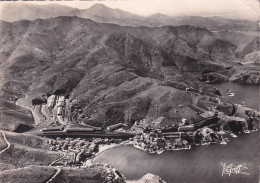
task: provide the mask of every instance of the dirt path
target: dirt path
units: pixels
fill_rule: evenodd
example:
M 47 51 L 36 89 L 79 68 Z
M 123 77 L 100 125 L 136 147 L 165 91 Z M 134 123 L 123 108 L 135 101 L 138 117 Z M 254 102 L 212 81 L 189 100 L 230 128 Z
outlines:
M 50 179 L 45 182 L 47 183 L 51 183 L 53 180 L 54 182 L 54 180 L 61 171 L 61 168 L 59 167 L 55 167 L 57 171 L 56 172 L 51 178 L 50 176 Z M 63 152 L 63 156 L 52 162 L 49 166 L 51 166 L 57 162 L 63 159 L 64 157 L 65 159 L 66 153 Z
M 58 122 L 62 125 L 66 125 L 67 123 L 65 119 L 63 120 L 61 116 L 57 116 L 57 118 Z
M 49 166 L 51 166 L 57 162 L 63 159 L 64 157 L 65 159 L 66 153 L 63 152 L 63 156 L 52 162 Z
M 4 132 L 2 131 L 0 131 L 2 134 L 5 141 L 7 145 L 8 146 L 4 149 L 0 151 L 0 154 L 4 152 L 9 149 L 11 145 L 10 145 L 9 141 L 6 139 L 6 136 Z
M 34 110 L 26 106 L 21 104 L 17 101 L 16 100 L 16 105 L 20 106 L 21 107 L 25 108 L 31 111 L 33 117 L 35 122 L 35 126 L 38 126 L 41 122 L 40 118 L 38 116 L 34 111 Z
M 57 176 L 61 171 L 61 168 L 56 168 L 57 171 L 56 172 L 51 178 L 50 176 L 50 179 L 45 182 L 47 183 L 51 183 Z
M 46 122 L 50 121 L 50 115 L 47 109 L 47 106 L 43 104 L 42 103 L 41 112 L 45 117 L 45 121 L 48 121 Z

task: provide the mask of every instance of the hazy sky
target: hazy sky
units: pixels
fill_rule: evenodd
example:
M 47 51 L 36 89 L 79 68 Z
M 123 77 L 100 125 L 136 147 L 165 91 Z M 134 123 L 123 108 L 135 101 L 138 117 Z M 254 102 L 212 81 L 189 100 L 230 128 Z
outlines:
M 103 4 L 109 7 L 114 8 L 118 8 L 136 14 L 145 16 L 150 15 L 156 13 L 160 13 L 172 16 L 192 15 L 193 16 L 222 16 L 230 18 L 259 19 L 259 12 L 260 14 L 259 5 L 259 0 L 116 0 L 112 1 L 110 0 L 102 1 L 97 1 L 39 1 L 29 2 L 35 4 L 49 4 L 53 3 L 65 5 L 82 9 L 88 8 L 94 4 L 98 3 Z M 7 2 L 10 3 L 28 3 L 26 2 L 19 2 Z

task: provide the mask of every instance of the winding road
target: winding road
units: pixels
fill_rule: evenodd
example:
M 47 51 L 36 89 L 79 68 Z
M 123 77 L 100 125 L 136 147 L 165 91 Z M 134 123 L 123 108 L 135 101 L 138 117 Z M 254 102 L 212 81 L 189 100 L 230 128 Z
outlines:
M 4 149 L 0 151 L 0 155 L 1 154 L 10 148 L 11 144 L 9 142 L 6 138 L 6 136 L 4 132 L 2 131 L 0 131 L 2 134 L 5 141 L 7 145 L 8 146 Z
M 3 138 L 7 145 L 7 147 L 0 151 L 0 154 L 4 153 L 5 151 L 9 149 L 11 145 L 9 141 L 8 141 L 4 132 L 0 130 L 0 132 L 3 136 Z M 57 170 L 54 175 L 47 180 L 46 183 L 51 183 L 58 175 L 61 171 L 61 168 L 59 167 L 55 167 L 56 171 Z M 55 163 L 59 161 L 65 157 L 66 155 L 66 153 L 64 153 L 62 157 L 52 162 L 49 166 L 50 166 Z
M 46 181 L 46 183 L 51 183 L 57 176 L 61 171 L 61 168 L 59 167 L 53 167 L 57 170 L 55 174 Z M 51 166 L 57 162 L 63 159 L 66 155 L 67 154 L 63 152 L 63 156 L 61 157 L 49 164 L 49 166 Z
M 49 164 L 49 166 L 51 166 L 57 162 L 63 159 L 66 155 L 67 154 L 63 152 L 63 156 L 61 157 Z
M 49 178 L 50 179 L 45 182 L 47 183 L 51 183 L 57 176 L 61 171 L 61 168 L 56 168 L 57 171 L 56 172 L 53 176 Z
M 17 104 L 19 106 L 27 109 L 30 110 L 35 122 L 35 126 L 38 126 L 41 122 L 40 117 L 38 117 L 38 116 L 34 111 L 34 110 L 27 106 L 23 105 L 18 102 L 18 99 L 16 102 L 16 106 Z
M 62 116 L 57 116 L 57 118 L 58 122 L 62 125 L 66 125 L 67 123 L 65 119 L 63 120 Z
M 48 121 L 46 122 L 50 121 L 50 114 L 49 113 L 46 105 L 42 104 L 41 111 L 41 112 L 43 115 L 44 117 L 45 115 L 45 121 Z

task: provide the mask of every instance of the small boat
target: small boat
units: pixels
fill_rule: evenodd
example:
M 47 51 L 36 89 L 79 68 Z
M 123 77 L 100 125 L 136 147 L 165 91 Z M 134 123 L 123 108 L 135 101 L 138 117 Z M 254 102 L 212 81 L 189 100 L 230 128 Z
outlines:
M 222 130 L 223 131 L 219 131 L 218 134 L 222 135 L 226 135 L 227 133 L 226 132 Z
M 224 140 L 220 142 L 220 144 L 225 145 L 228 143 L 224 141 Z
M 143 150 L 140 146 L 136 145 L 133 146 L 138 149 Z
M 161 154 L 165 151 L 163 150 L 159 150 L 161 151 L 157 151 L 157 154 Z
M 201 143 L 201 145 L 206 146 L 210 145 L 210 142 L 205 142 Z
M 227 95 L 232 97 L 236 95 L 235 94 L 234 92 L 227 92 Z
M 234 138 L 237 138 L 237 135 L 233 134 L 235 133 L 230 133 L 230 136 Z
M 224 138 L 225 141 L 228 142 L 230 141 L 228 138 Z

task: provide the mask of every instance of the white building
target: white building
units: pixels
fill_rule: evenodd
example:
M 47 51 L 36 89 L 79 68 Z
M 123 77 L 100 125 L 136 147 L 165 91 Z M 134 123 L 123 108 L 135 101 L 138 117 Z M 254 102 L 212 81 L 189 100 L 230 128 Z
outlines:
M 55 104 L 56 96 L 55 95 L 51 95 L 47 100 L 47 105 L 49 108 L 53 108 Z

